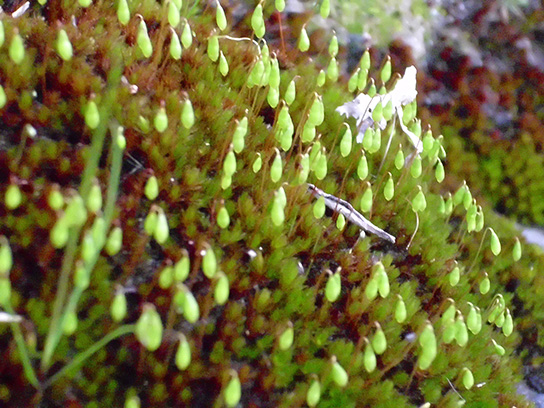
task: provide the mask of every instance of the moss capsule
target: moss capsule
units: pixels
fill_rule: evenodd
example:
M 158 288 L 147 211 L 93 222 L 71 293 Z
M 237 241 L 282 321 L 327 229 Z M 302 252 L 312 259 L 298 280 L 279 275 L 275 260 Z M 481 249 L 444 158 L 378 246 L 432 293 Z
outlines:
M 114 227 L 111 231 L 106 241 L 105 246 L 106 251 L 109 256 L 113 256 L 117 254 L 120 250 L 122 246 L 123 235 L 121 227 Z
M 218 27 L 221 31 L 225 30 L 227 26 L 227 21 L 225 13 L 219 1 L 217 0 L 216 3 L 216 23 Z
M 13 210 L 20 206 L 23 197 L 20 188 L 15 184 L 10 184 L 7 188 L 5 194 L 4 202 L 7 209 Z
M 418 367 L 423 370 L 427 370 L 431 365 L 435 358 L 437 353 L 437 344 L 435 335 L 433 327 L 428 321 L 419 337 L 419 343 L 421 348 L 420 353 L 418 360 Z
M 391 173 L 388 173 L 388 179 L 385 184 L 383 193 L 386 200 L 389 201 L 394 197 L 394 184 L 393 179 Z
M 265 24 L 263 16 L 263 8 L 260 2 L 255 8 L 251 18 L 251 26 L 255 34 L 258 38 L 262 38 L 265 33 Z
M 371 187 L 370 183 L 366 182 L 367 185 L 366 189 L 361 198 L 360 204 L 360 208 L 363 212 L 367 213 L 371 211 L 372 207 L 373 196 Z
M 130 20 L 130 10 L 128 5 L 127 0 L 119 0 L 117 7 L 117 13 L 118 21 L 123 25 L 127 25 Z
M 282 332 L 279 338 L 278 343 L 280 350 L 288 350 L 292 345 L 294 341 L 294 330 L 291 322 L 289 322 L 289 326 Z
M 219 305 L 224 305 L 227 301 L 229 297 L 230 290 L 228 277 L 221 271 L 217 273 L 218 278 L 215 284 L 214 292 L 214 296 L 215 302 Z
M 224 390 L 224 397 L 227 407 L 235 407 L 239 402 L 241 398 L 241 384 L 237 374 L 233 369 L 231 378 Z
M 84 110 L 84 117 L 86 125 L 91 129 L 96 129 L 100 122 L 100 117 L 96 103 L 91 98 L 88 102 Z
M 0 236 L 0 276 L 6 276 L 8 275 L 13 263 L 12 251 L 11 250 L 8 239 L 4 236 Z
M 320 384 L 318 380 L 314 380 L 311 384 L 307 391 L 306 396 L 306 401 L 308 406 L 312 408 L 316 406 L 319 402 L 321 394 L 321 388 Z
M 153 52 L 153 46 L 149 37 L 147 27 L 145 21 L 141 19 L 138 30 L 137 35 L 137 44 L 145 58 L 149 58 Z
M 257 153 L 256 157 L 252 165 L 252 170 L 254 173 L 258 173 L 262 167 L 262 158 L 260 153 Z
M 287 105 L 291 105 L 295 99 L 296 97 L 296 86 L 295 81 L 293 78 L 289 83 L 287 87 L 284 95 L 284 99 Z
M 157 216 L 157 222 L 153 234 L 153 236 L 157 242 L 157 243 L 161 244 L 165 243 L 169 236 L 169 228 L 167 218 L 163 210 L 159 209 Z
M 176 351 L 175 358 L 175 363 L 177 368 L 182 371 L 188 368 L 191 361 L 191 351 L 189 343 L 184 335 L 180 335 L 180 340 Z
M 310 40 L 306 31 L 305 26 L 303 26 L 300 33 L 298 43 L 298 47 L 300 51 L 304 52 L 308 51 L 308 50 L 310 46 Z
M 363 364 L 365 368 L 365 370 L 369 373 L 373 372 L 376 369 L 377 365 L 377 361 L 375 353 L 370 342 L 365 338 L 364 340 L 366 344 L 365 343 L 365 348 L 363 354 Z
M 340 144 L 340 150 L 342 157 L 346 157 L 350 154 L 352 146 L 352 135 L 350 127 L 346 124 L 344 122 L 345 130 L 342 136 Z
M 135 330 L 135 334 L 140 343 L 149 351 L 155 351 L 160 345 L 162 341 L 162 336 L 163 328 L 161 319 L 154 305 L 147 302 L 143 307 L 143 311 L 136 323 Z
M 175 30 L 171 29 L 171 36 L 169 50 L 170 54 L 173 59 L 178 60 L 181 58 L 182 54 L 182 48 L 179 37 Z
M 25 54 L 25 47 L 24 42 L 22 38 L 17 31 L 11 40 L 8 52 L 10 58 L 16 65 L 20 65 L 23 61 Z
M 324 197 L 319 197 L 317 201 L 314 203 L 313 208 L 313 214 L 316 219 L 319 219 L 323 217 L 325 213 L 325 209 L 326 209 Z
M 190 269 L 190 260 L 186 252 L 183 255 L 174 266 L 174 279 L 178 282 L 182 282 L 186 280 L 189 275 Z
M 285 8 L 285 0 L 275 0 L 275 7 L 278 12 L 283 12 Z
M 413 178 L 417 178 L 421 176 L 422 172 L 422 161 L 420 156 L 416 155 L 413 160 L 410 169 L 410 173 Z
M 229 214 L 227 210 L 224 206 L 221 206 L 217 214 L 217 223 L 220 228 L 224 229 L 228 227 L 230 223 L 230 218 Z
M 341 293 L 341 280 L 340 273 L 336 272 L 338 273 L 331 274 L 328 279 L 326 284 L 325 291 L 325 296 L 330 303 L 337 301 Z
M 377 329 L 372 339 L 371 344 L 373 349 L 376 354 L 380 355 L 384 353 L 387 347 L 387 342 L 384 331 L 383 330 L 377 321 L 376 324 Z
M 213 248 L 209 247 L 205 251 L 202 260 L 202 270 L 204 274 L 207 278 L 212 279 L 217 271 L 217 260 Z
M 182 44 L 184 49 L 188 49 L 191 46 L 193 38 L 192 35 L 192 31 L 188 21 L 186 21 L 182 32 L 181 41 Z
M 281 156 L 280 152 L 276 148 L 276 155 L 272 163 L 270 170 L 270 178 L 274 183 L 278 182 L 281 178 L 282 177 L 283 165 Z
M 333 381 L 339 386 L 341 387 L 345 387 L 348 383 L 349 377 L 347 373 L 343 367 L 336 361 L 335 357 L 332 366 L 331 373 Z
M 414 212 L 421 212 L 425 210 L 427 205 L 425 197 L 422 190 L 420 186 L 418 186 L 418 192 L 414 197 L 412 201 L 412 208 Z
M 158 283 L 160 288 L 163 289 L 167 289 L 171 287 L 174 281 L 173 274 L 173 267 L 169 265 L 165 267 L 164 267 L 160 273 Z
M 508 337 L 512 334 L 514 326 L 512 317 L 510 312 L 507 308 L 506 313 L 505 320 L 502 326 L 502 330 L 504 335 Z
M 58 34 L 56 44 L 56 49 L 58 54 L 64 61 L 68 61 L 72 58 L 73 52 L 73 48 L 71 43 L 65 30 L 61 29 Z
M 396 295 L 398 296 L 397 304 L 396 302 L 395 309 L 395 313 L 394 315 L 395 319 L 399 324 L 404 322 L 405 321 L 407 316 L 407 312 L 405 303 L 403 299 L 400 295 Z
M 183 126 L 187 129 L 189 129 L 194 125 L 195 121 L 194 113 L 193 108 L 191 101 L 188 98 L 184 103 L 182 108 L 181 117 L 181 121 Z
M 456 265 L 448 275 L 448 279 L 450 284 L 453 288 L 455 286 L 459 283 L 460 277 L 460 268 L 457 266 Z
M 469 369 L 465 367 L 462 371 L 462 382 L 464 386 L 467 390 L 472 388 L 474 384 L 474 379 L 473 374 L 470 369 Z

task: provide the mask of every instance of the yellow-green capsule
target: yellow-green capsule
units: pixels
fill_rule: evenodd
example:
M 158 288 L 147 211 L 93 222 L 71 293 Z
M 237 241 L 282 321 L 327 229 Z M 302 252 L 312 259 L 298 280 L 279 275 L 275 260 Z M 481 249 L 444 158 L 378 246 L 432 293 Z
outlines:
M 291 322 L 289 322 L 289 326 L 282 332 L 279 338 L 278 343 L 279 348 L 284 351 L 290 349 L 294 341 L 294 330 Z
M 87 206 L 88 210 L 92 213 L 97 213 L 101 209 L 102 205 L 102 193 L 98 182 L 94 182 L 91 187 L 87 199 Z
M 349 92 L 353 92 L 357 89 L 357 85 L 359 74 L 360 68 L 357 68 L 354 72 L 350 77 L 348 81 L 348 90 Z
M 85 8 L 90 6 L 92 2 L 92 0 L 78 0 L 78 4 L 82 7 Z
M 152 54 L 153 48 L 151 41 L 149 37 L 147 27 L 145 21 L 141 19 L 138 30 L 137 37 L 137 44 L 145 58 L 149 58 Z
M 285 0 L 275 0 L 275 7 L 278 12 L 283 12 L 285 8 Z
M 6 189 L 4 202 L 6 206 L 9 210 L 13 210 L 17 208 L 22 202 L 23 197 L 20 188 L 15 184 L 10 184 Z
M 515 240 L 512 252 L 513 261 L 518 262 L 522 255 L 522 250 L 520 241 L 518 237 L 515 237 Z
M 202 258 L 202 270 L 204 274 L 207 278 L 212 279 L 217 271 L 217 260 L 213 248 L 209 247 L 205 251 Z
M 427 205 L 425 197 L 422 191 L 420 186 L 418 186 L 418 192 L 414 197 L 412 201 L 412 207 L 414 212 L 421 212 L 425 210 Z
M 10 44 L 8 53 L 10 58 L 16 65 L 20 65 L 24 59 L 25 53 L 25 49 L 24 42 L 22 38 L 17 31 L 12 38 Z
M 145 186 L 144 187 L 144 193 L 146 197 L 150 200 L 154 200 L 158 197 L 159 191 L 159 187 L 157 178 L 153 175 L 151 175 L 146 182 Z
M 174 281 L 173 276 L 173 267 L 169 265 L 165 267 L 164 267 L 160 273 L 158 283 L 160 288 L 163 289 L 168 289 L 172 285 Z
M 269 89 L 267 95 L 267 101 L 270 107 L 275 108 L 276 108 L 279 102 L 279 88 L 269 87 Z
M 297 173 L 296 179 L 296 183 L 299 185 L 305 183 L 309 175 L 310 169 L 310 159 L 308 154 L 306 153 L 305 153 L 301 155 L 299 166 L 299 169 Z
M 504 347 L 500 345 L 493 339 L 491 339 L 492 342 L 494 346 L 495 350 L 498 355 L 502 356 L 504 355 L 506 351 Z
M 422 172 L 422 161 L 420 156 L 416 155 L 413 160 L 410 169 L 411 176 L 414 178 L 417 178 L 421 176 Z
M 245 143 L 245 137 L 247 133 L 248 127 L 248 119 L 245 115 L 239 122 L 237 121 L 236 127 L 233 136 L 233 149 L 235 153 L 240 153 L 244 149 Z
M 9 242 L 5 236 L 0 236 L 0 276 L 7 276 L 12 266 L 13 262 L 12 254 L 11 249 L 9 245 Z
M 346 220 L 344 215 L 340 213 L 337 218 L 336 222 L 336 226 L 338 230 L 343 230 L 345 226 L 346 222 Z
M 368 162 L 365 154 L 363 150 L 359 163 L 358 161 L 357 174 L 360 180 L 365 180 L 368 175 L 368 170 L 369 172 L 368 166 Z
M 194 324 L 198 320 L 200 316 L 200 312 L 198 303 L 193 295 L 189 290 L 185 288 L 184 298 L 183 305 L 183 316 L 189 323 Z
M 444 167 L 442 163 L 438 158 L 437 163 L 435 170 L 435 177 L 437 182 L 440 183 L 444 180 L 445 176 L 445 174 Z
M 130 20 L 130 10 L 128 5 L 127 0 L 119 0 L 117 8 L 117 15 L 119 22 L 123 25 L 127 25 Z
M 192 35 L 192 31 L 190 25 L 188 21 L 186 21 L 182 32 L 181 41 L 182 44 L 184 49 L 186 49 L 190 47 L 192 43 L 193 38 Z
M 394 184 L 393 179 L 391 173 L 388 173 L 388 179 L 385 184 L 384 189 L 384 198 L 388 201 L 390 201 L 394 196 Z
M 157 216 L 157 223 L 153 235 L 157 243 L 161 244 L 165 243 L 169 236 L 169 229 L 167 219 L 165 214 L 163 210 L 159 209 Z
M 330 303 L 337 301 L 341 293 L 341 277 L 339 272 L 337 272 L 331 275 L 330 275 L 327 281 L 325 289 L 325 296 Z
M 275 226 L 279 226 L 283 224 L 284 220 L 285 220 L 284 207 L 281 202 L 281 198 L 280 198 L 278 193 L 276 191 L 275 196 L 272 204 L 271 211 L 271 215 L 272 221 Z
M 228 227 L 230 223 L 230 218 L 229 214 L 227 210 L 224 206 L 221 206 L 217 214 L 217 224 L 218 224 L 220 228 L 224 229 Z
M 364 150 L 370 153 L 371 155 L 374 151 L 373 149 L 374 137 L 374 133 L 375 133 L 373 129 L 369 127 L 365 130 L 363 138 L 362 143 Z
M 352 146 L 352 136 L 351 129 L 348 125 L 344 123 L 345 129 L 345 130 L 341 139 L 340 146 L 340 150 L 342 157 L 346 157 L 350 154 Z
M 507 308 L 505 319 L 503 324 L 502 327 L 503 334 L 508 337 L 512 334 L 514 326 L 512 317 L 510 312 Z
M 322 124 L 324 120 L 324 108 L 321 96 L 314 92 L 314 99 L 310 108 L 308 117 L 308 121 L 314 125 L 314 126 L 318 126 Z
M 360 204 L 360 208 L 363 212 L 367 213 L 371 211 L 372 207 L 373 196 L 371 186 L 367 181 L 367 185 L 366 189 L 361 198 Z
M 283 165 L 281 156 L 280 152 L 276 148 L 276 155 L 272 163 L 270 170 L 270 177 L 272 181 L 272 182 L 276 183 L 277 182 L 281 179 L 283 169 Z
M 319 197 L 317 201 L 314 203 L 313 208 L 313 214 L 316 219 L 319 219 L 323 217 L 325 213 L 325 209 L 326 209 L 324 197 Z
M 481 206 L 478 205 L 477 208 L 476 218 L 475 225 L 475 230 L 476 232 L 480 232 L 483 229 L 484 225 L 484 214 Z
M 296 97 L 296 86 L 295 81 L 293 78 L 289 83 L 287 87 L 284 95 L 284 99 L 287 105 L 291 105 L 295 99 Z
M 178 60 L 181 58 L 182 54 L 182 49 L 179 37 L 175 30 L 171 29 L 171 37 L 169 49 L 170 54 L 173 59 Z
M 310 40 L 306 31 L 305 26 L 303 26 L 300 33 L 298 43 L 298 47 L 300 51 L 304 52 L 308 51 L 308 50 L 310 46 Z
M 227 60 L 222 51 L 220 51 L 219 62 L 219 70 L 222 76 L 226 76 L 228 74 L 229 70 L 229 65 L 227 61 Z
M 369 49 L 366 49 L 361 58 L 360 62 L 360 66 L 362 70 L 368 70 L 370 67 L 370 62 L 371 64 Z
M 435 359 L 437 352 L 437 344 L 435 335 L 433 327 L 428 321 L 419 337 L 419 343 L 421 347 L 420 354 L 418 360 L 418 367 L 423 370 L 427 370 Z
M 318 180 L 322 180 L 326 177 L 327 173 L 327 157 L 326 153 L 323 147 L 323 151 L 319 157 L 317 158 L 315 171 L 315 175 Z
M 224 305 L 227 301 L 229 297 L 230 290 L 228 277 L 221 271 L 217 273 L 218 278 L 215 284 L 214 293 L 214 299 L 218 305 Z
M 348 383 L 349 377 L 347 373 L 343 367 L 336 361 L 335 357 L 334 360 L 331 371 L 332 378 L 333 380 L 337 385 L 341 387 L 345 387 Z
M 255 8 L 255 9 L 252 15 L 251 22 L 251 26 L 255 34 L 258 38 L 262 38 L 264 36 L 265 32 L 265 25 L 263 17 L 263 8 L 261 3 L 259 3 Z
M 339 76 L 339 72 L 338 63 L 335 57 L 332 57 L 329 62 L 327 69 L 327 76 L 332 82 L 336 82 Z
M 182 371 L 188 368 L 191 361 L 191 352 L 189 343 L 184 335 L 180 335 L 180 341 L 176 352 L 175 359 L 175 363 L 177 368 Z
M 186 251 L 185 250 L 183 255 L 174 266 L 174 279 L 178 282 L 182 282 L 186 280 L 189 275 L 190 269 L 190 260 Z
M 364 340 L 366 344 L 365 347 L 363 357 L 363 364 L 365 368 L 365 370 L 369 373 L 373 372 L 376 368 L 377 365 L 377 361 L 376 356 L 371 344 L 370 343 L 366 337 Z
M 481 329 L 481 319 L 478 318 L 478 314 L 479 314 L 475 307 L 471 304 L 470 306 L 470 310 L 467 316 L 466 324 L 468 329 L 469 330 L 475 335 L 479 333 Z
M 371 344 L 373 349 L 376 354 L 380 355 L 384 353 L 387 347 L 387 342 L 384 331 L 383 330 L 377 321 L 376 324 L 377 329 L 372 339 Z
M 76 193 L 69 201 L 65 210 L 65 217 L 70 226 L 82 226 L 86 222 L 88 214 L 83 200 L 80 195 Z
M 74 280 L 74 286 L 83 291 L 83 290 L 87 289 L 90 283 L 90 271 L 86 268 L 81 260 L 78 260 L 75 268 L 73 282 Z
M 223 31 L 226 29 L 227 25 L 227 21 L 224 10 L 223 9 L 219 1 L 217 0 L 216 1 L 216 23 L 220 30 Z
M 370 85 L 368 90 L 367 93 L 370 97 L 374 97 L 375 96 L 377 92 L 374 80 L 372 77 L 370 80 Z
M 4 27 L 3 22 L 4 21 L 0 20 L 0 47 L 4 44 L 5 38 L 5 31 Z
M 458 313 L 457 317 L 455 321 L 455 338 L 456 342 L 460 347 L 464 347 L 468 342 L 468 332 L 466 324 L 463 317 L 461 313 Z
M 392 71 L 392 68 L 391 59 L 388 55 L 380 73 L 380 78 L 384 84 L 385 83 L 391 78 Z
M 397 170 L 401 170 L 404 166 L 405 162 L 405 159 L 404 154 L 402 150 L 402 146 L 399 146 L 399 150 L 396 155 L 395 158 L 394 163 Z
M 480 293 L 485 295 L 486 294 L 489 292 L 490 288 L 490 281 L 488 276 L 486 272 L 485 275 L 481 282 L 480 281 L 479 287 Z
M 315 407 L 319 402 L 321 393 L 321 388 L 320 384 L 318 380 L 314 380 L 308 389 L 306 396 L 306 401 L 308 406 L 311 408 Z
M 471 388 L 474 384 L 474 380 L 473 373 L 469 369 L 465 367 L 462 371 L 463 373 L 462 377 L 462 381 L 464 386 L 467 390 Z
M 448 279 L 450 284 L 453 288 L 455 286 L 459 283 L 460 277 L 460 268 L 457 266 L 456 265 L 448 275 Z
M 156 130 L 160 133 L 164 132 L 168 126 L 168 117 L 166 113 L 165 109 L 162 105 L 155 115 L 154 120 L 154 126 Z
M 158 220 L 158 214 L 156 210 L 152 208 L 151 208 L 149 212 L 144 221 L 144 228 L 145 232 L 149 235 L 153 235 L 154 232 L 156 228 Z
M 65 61 L 71 60 L 73 53 L 73 48 L 71 43 L 65 30 L 61 29 L 58 34 L 57 38 L 56 47 L 58 55 Z
M 357 90 L 361 92 L 362 91 L 366 88 L 368 77 L 368 69 L 366 69 L 360 68 L 359 71 L 357 81 Z
M 489 227 L 490 235 L 490 246 L 492 251 L 495 256 L 499 255 L 501 251 L 501 244 L 499 239 L 497 235 L 493 229 Z
M 63 248 L 66 244 L 69 237 L 69 229 L 70 225 L 67 221 L 65 216 L 61 216 L 55 223 L 53 227 L 50 231 L 50 240 L 53 247 L 57 249 Z
M 262 167 L 262 158 L 260 153 L 257 153 L 256 157 L 252 165 L 252 170 L 254 173 L 258 173 Z
M 232 377 L 227 385 L 224 390 L 224 397 L 227 407 L 235 407 L 239 402 L 241 398 L 241 384 L 237 374 L 233 369 L 232 371 Z
M 398 298 L 395 308 L 395 316 L 394 314 L 395 319 L 398 323 L 402 323 L 406 320 L 407 314 L 406 306 L 405 303 L 400 295 L 398 295 L 397 294 Z
M 208 38 L 207 49 L 207 54 L 211 61 L 215 62 L 218 60 L 219 56 L 219 50 L 220 52 L 219 45 L 218 36 L 216 35 L 212 35 L 212 36 Z
M 84 110 L 84 116 L 86 125 L 91 129 L 96 129 L 100 122 L 100 115 L 96 103 L 91 98 L 88 102 Z
M 383 268 L 383 264 L 382 267 L 378 270 L 374 279 L 376 280 L 378 287 L 378 291 L 381 297 L 385 298 L 389 295 L 390 291 L 390 286 L 388 276 L 384 269 Z
M 316 85 L 317 87 L 321 87 L 325 84 L 326 78 L 326 73 L 324 70 L 320 70 L 317 77 L 316 81 Z
M 190 129 L 194 124 L 195 120 L 193 108 L 191 101 L 188 99 L 186 99 L 183 105 L 181 115 L 181 120 L 182 124 L 186 129 Z
M 328 51 L 330 56 L 332 57 L 336 57 L 338 53 L 338 47 L 339 49 L 338 43 L 338 39 L 335 33 L 333 36 L 329 44 Z
M 7 98 L 3 87 L 0 84 L 0 109 L 1 109 L 5 106 L 7 102 Z
M 320 7 L 320 13 L 321 17 L 325 19 L 329 16 L 330 10 L 330 0 L 322 0 Z
M 149 351 L 155 351 L 160 345 L 162 341 L 162 336 L 163 328 L 161 319 L 154 305 L 150 303 L 146 303 L 143 308 L 143 311 L 135 326 L 135 334 L 140 343 Z
M 106 241 L 105 246 L 106 251 L 109 256 L 113 256 L 117 254 L 120 250 L 122 246 L 123 236 L 122 229 L 119 227 L 114 227 L 111 231 Z

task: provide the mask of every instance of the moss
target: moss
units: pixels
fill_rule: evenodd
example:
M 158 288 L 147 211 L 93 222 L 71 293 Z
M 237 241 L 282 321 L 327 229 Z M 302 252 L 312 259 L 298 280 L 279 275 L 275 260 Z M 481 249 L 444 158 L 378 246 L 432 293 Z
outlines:
M 214 13 L 209 8 L 192 15 L 186 7 L 182 11 L 196 34 L 192 46 L 183 50 L 180 62 L 169 58 L 165 6 L 150 0 L 131 4 L 131 12 L 143 15 L 155 51 L 146 60 L 136 44 L 137 16 L 125 28 L 118 23 L 115 13 L 100 3 L 85 9 L 56 2 L 32 10 L 19 19 L 3 18 L 9 40 L 15 26 L 25 39 L 26 57 L 20 72 L 7 63 L 0 63 L 0 80 L 9 101 L 0 114 L 11 139 L 0 159 L 9 179 L 20 184 L 26 198 L 18 209 L 1 208 L 0 223 L 15 256 L 9 277 L 15 293 L 9 306 L 35 324 L 23 327 L 25 338 L 37 337 L 40 351 L 49 343 L 55 304 L 65 277 L 69 289 L 61 306 L 73 301 L 79 322 L 72 336 L 61 335 L 49 362 L 35 353 L 29 353 L 46 393 L 37 393 L 19 368 L 22 346 L 2 348 L 16 375 L 4 379 L 15 392 L 0 395 L 6 404 L 17 404 L 16 390 L 48 403 L 66 403 L 73 389 L 82 405 L 98 400 L 121 406 L 127 389 L 135 389 L 143 405 L 219 405 L 234 368 L 242 386 L 241 404 L 303 405 L 308 387 L 316 377 L 323 384 L 319 406 L 402 406 L 449 403 L 460 393 L 470 405 L 512 394 L 521 361 L 513 352 L 520 341 L 520 334 L 504 337 L 496 327 L 488 324 L 464 346 L 439 344 L 437 356 L 428 370 L 417 369 L 418 359 L 425 351 L 414 337 L 430 324 L 439 340 L 446 325 L 439 321 L 451 297 L 464 317 L 468 314 L 467 300 L 485 310 L 499 293 L 511 309 L 519 299 L 537 309 L 538 275 L 526 270 L 528 262 L 541 262 L 536 253 L 516 264 L 506 252 L 512 248 L 513 225 L 485 211 L 486 219 L 503 241 L 503 253 L 496 258 L 487 247 L 485 232 L 467 234 L 462 204 L 451 214 L 440 213 L 441 189 L 434 180 L 433 160 L 423 156 L 421 177 L 412 177 L 409 166 L 397 170 L 392 161 L 404 136 L 397 129 L 389 153 L 384 140 L 377 152 L 366 151 L 374 200 L 367 218 L 396 237 L 394 246 L 373 236 L 360 237 L 360 229 L 348 222 L 344 229 L 336 228 L 336 213 L 329 208 L 319 220 L 314 216 L 312 196 L 296 181 L 301 157 L 320 142 L 315 152 L 326 159 L 326 177 L 311 170 L 308 181 L 358 207 L 365 188 L 355 168 L 362 154 L 359 144 L 343 159 L 338 146 L 345 127 L 334 109 L 351 98 L 344 85 L 329 81 L 321 88 L 314 87 L 318 68 L 297 50 L 293 56 L 268 42 L 282 66 L 280 90 L 296 76 L 297 97 L 288 109 L 295 128 L 292 146 L 284 151 L 275 136 L 279 111 L 266 105 L 267 87 L 246 85 L 248 74 L 259 55 L 255 42 L 219 37 L 220 47 L 229 62 L 229 74 L 223 77 L 205 53 Z M 78 188 L 84 202 L 92 179 L 96 177 L 105 195 L 102 214 L 123 229 L 123 248 L 116 256 L 96 250 L 89 288 L 81 289 L 72 282 L 73 259 L 81 257 L 80 233 L 91 231 L 96 216 L 90 213 L 81 230 L 73 225 L 66 248 L 54 250 L 47 236 L 63 212 L 49 209 L 45 194 L 57 187 L 66 197 Z M 164 329 L 161 346 L 153 352 L 145 350 L 133 335 L 116 336 L 103 344 L 79 370 L 61 371 L 107 335 L 132 326 L 117 326 L 108 313 L 118 283 L 128 302 L 127 324 L 138 321 L 143 307 L 153 303 Z M 230 295 L 226 305 L 214 304 L 214 277 L 202 274 L 202 248 L 213 247 L 219 269 L 228 277 Z M 249 123 L 244 149 L 236 153 L 231 183 L 225 188 L 223 177 L 236 122 L 246 115 Z M 325 121 L 317 127 L 318 139 L 306 144 L 299 139 L 316 91 L 323 99 Z M 365 340 L 373 337 L 377 321 L 383 329 L 388 345 L 370 374 L 364 364 Z M 169 288 L 159 286 L 159 275 L 166 265 L 174 265 L 185 253 L 191 261 L 188 277 Z M 168 239 L 160 245 L 143 227 L 147 214 L 163 210 L 167 216 Z M 64 62 L 52 51 L 57 19 L 65 28 L 74 48 L 73 59 Z M 191 348 L 191 363 L 181 374 L 172 362 L 181 332 Z M 456 380 L 464 366 L 470 366 L 477 382 L 485 382 L 487 386 L 462 392 Z M 341 293 L 333 303 L 324 295 L 328 272 L 340 269 Z M 142 129 L 144 120 L 150 121 L 163 105 L 169 122 L 164 132 Z M 94 131 L 86 125 L 84 112 L 90 99 L 96 102 L 101 120 Z M 386 279 L 372 300 L 368 295 L 378 261 L 384 266 Z M 337 362 L 348 372 L 348 384 L 342 389 L 331 379 L 332 362 Z M 117 124 L 123 125 L 126 144 L 120 176 L 116 176 L 116 162 L 121 156 L 115 131 Z M 282 223 L 274 223 L 270 213 L 281 188 L 285 194 Z M 189 296 L 197 299 L 199 318 L 193 323 L 183 317 Z M 282 350 L 277 342 L 289 321 L 294 330 L 294 343 Z M 146 198 L 144 187 L 151 174 L 156 176 L 160 192 L 154 200 Z M 195 120 L 193 127 L 182 125 L 182 111 L 188 99 L 194 108 Z M 399 294 L 405 301 L 408 318 L 401 324 L 393 318 Z M 279 150 L 283 165 L 280 180 L 270 180 L 270 168 Z M 446 277 L 456 262 L 462 267 L 461 283 L 453 288 Z M 426 196 L 426 208 L 415 214 L 410 203 L 419 190 Z M 491 292 L 482 296 L 476 287 L 485 269 L 491 281 Z M 23 125 L 30 122 L 45 137 L 24 140 Z M 382 189 L 390 174 L 396 185 L 392 201 L 384 199 Z M 248 34 L 247 18 L 233 25 L 231 37 Z M 223 204 L 230 216 L 229 226 L 218 226 L 217 213 Z M 520 314 L 520 333 L 533 331 L 529 318 Z M 507 356 L 496 357 L 491 338 L 507 348 Z M 258 152 L 264 164 L 257 174 L 251 169 Z M 527 290 L 519 294 L 510 289 L 514 278 Z M 18 341 L 15 334 L 1 333 L 2 342 Z M 0 49 L 0 61 L 8 59 L 5 46 Z M 66 23 L 75 14 L 77 26 Z

